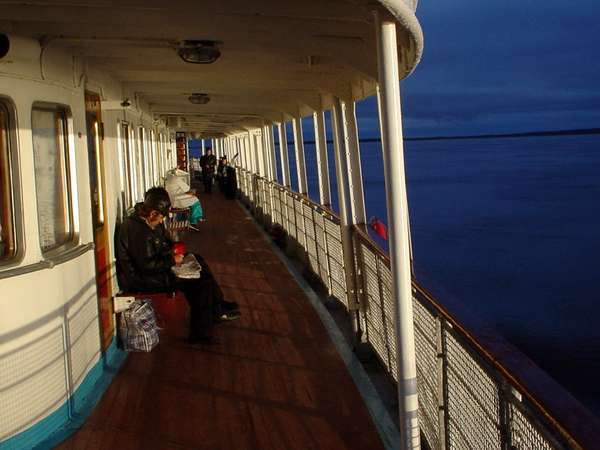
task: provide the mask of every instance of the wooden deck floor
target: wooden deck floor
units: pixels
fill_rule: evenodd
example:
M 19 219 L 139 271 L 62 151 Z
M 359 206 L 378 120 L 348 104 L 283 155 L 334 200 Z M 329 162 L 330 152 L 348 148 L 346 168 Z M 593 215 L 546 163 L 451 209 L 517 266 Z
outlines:
M 185 343 L 187 306 L 181 297 L 158 305 L 158 312 L 167 325 L 161 333 L 161 344 L 150 354 L 132 353 L 82 429 L 58 448 L 67 449 L 377 449 L 383 446 L 360 395 L 320 320 L 302 291 L 237 202 L 225 200 L 220 194 L 200 195 L 208 219 L 202 226 L 202 232 L 189 236 L 189 248 L 202 254 L 210 265 L 227 298 L 239 302 L 243 316 L 240 320 L 217 326 L 216 333 L 221 343 L 215 346 L 193 347 Z

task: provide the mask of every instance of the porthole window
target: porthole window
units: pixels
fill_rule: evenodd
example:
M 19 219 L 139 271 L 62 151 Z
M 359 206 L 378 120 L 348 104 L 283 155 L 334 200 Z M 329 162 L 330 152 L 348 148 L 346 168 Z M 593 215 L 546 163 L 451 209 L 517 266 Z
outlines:
M 40 242 L 43 252 L 51 251 L 73 240 L 74 236 L 72 198 L 70 171 L 71 164 L 69 151 L 68 126 L 69 111 L 62 106 L 36 103 L 32 109 L 32 126 L 34 163 Z
M 13 126 L 13 117 L 7 103 L 0 98 L 0 264 L 5 264 L 14 259 L 17 255 L 17 240 L 15 222 L 15 191 L 14 187 L 15 183 L 14 165 L 13 165 L 16 149 L 13 147 L 14 143 L 11 138 Z

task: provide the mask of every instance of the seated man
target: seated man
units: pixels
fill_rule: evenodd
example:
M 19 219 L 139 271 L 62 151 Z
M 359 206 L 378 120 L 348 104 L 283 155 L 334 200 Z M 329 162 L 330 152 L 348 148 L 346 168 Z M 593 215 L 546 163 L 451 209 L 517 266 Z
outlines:
M 186 173 L 177 169 L 168 172 L 165 181 L 165 187 L 169 195 L 171 202 L 175 208 L 190 208 L 190 229 L 199 232 L 198 223 L 204 219 L 201 205 L 198 198 L 192 190 L 190 190 L 190 186 L 185 182 L 181 174 L 185 174 Z
M 215 343 L 211 333 L 213 318 L 220 320 L 230 320 L 240 317 L 235 302 L 226 302 L 223 298 L 223 294 L 207 265 L 200 256 L 195 255 L 202 268 L 200 279 L 187 279 L 175 278 L 170 267 L 182 263 L 184 255 L 172 253 L 173 242 L 167 236 L 163 221 L 168 214 L 170 206 L 169 194 L 162 188 L 152 188 L 146 193 L 144 202 L 136 205 L 133 213 L 123 221 L 119 228 L 116 243 L 118 283 L 123 290 L 151 293 L 167 291 L 176 288 L 183 292 L 190 308 L 190 329 L 189 342 L 194 343 Z

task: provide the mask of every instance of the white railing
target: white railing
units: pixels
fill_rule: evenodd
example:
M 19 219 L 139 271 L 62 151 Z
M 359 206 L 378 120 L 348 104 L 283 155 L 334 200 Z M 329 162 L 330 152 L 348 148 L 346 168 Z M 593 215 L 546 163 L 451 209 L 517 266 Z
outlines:
M 477 323 L 469 328 L 413 279 L 414 324 L 418 375 L 419 419 L 423 437 L 431 449 L 541 449 L 592 448 L 600 444 L 599 421 L 559 386 L 518 351 Z M 281 226 L 287 235 L 287 250 L 306 265 L 330 295 L 347 306 L 340 224 L 339 218 L 331 211 L 288 189 L 238 168 L 238 184 L 241 199 L 265 227 Z M 353 229 L 354 258 L 359 294 L 360 331 L 392 378 L 397 379 L 393 297 L 389 258 L 359 227 Z

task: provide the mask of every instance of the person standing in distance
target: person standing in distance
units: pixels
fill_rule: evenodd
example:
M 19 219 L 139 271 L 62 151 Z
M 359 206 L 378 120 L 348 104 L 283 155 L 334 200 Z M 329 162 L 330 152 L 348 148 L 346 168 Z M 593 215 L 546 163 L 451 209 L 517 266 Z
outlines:
M 202 169 L 202 173 L 203 181 L 206 193 L 212 193 L 212 188 L 213 180 L 217 163 L 215 155 L 213 155 L 211 148 L 207 148 L 205 154 L 201 157 L 200 161 L 200 165 Z

